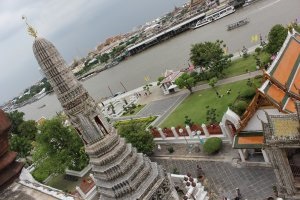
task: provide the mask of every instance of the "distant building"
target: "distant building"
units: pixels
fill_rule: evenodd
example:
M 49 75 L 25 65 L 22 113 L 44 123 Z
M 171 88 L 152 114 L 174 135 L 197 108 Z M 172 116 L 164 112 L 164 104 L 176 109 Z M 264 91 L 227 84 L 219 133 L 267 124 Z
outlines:
M 191 8 L 192 7 L 200 5 L 206 3 L 206 0 L 191 0 L 190 3 Z

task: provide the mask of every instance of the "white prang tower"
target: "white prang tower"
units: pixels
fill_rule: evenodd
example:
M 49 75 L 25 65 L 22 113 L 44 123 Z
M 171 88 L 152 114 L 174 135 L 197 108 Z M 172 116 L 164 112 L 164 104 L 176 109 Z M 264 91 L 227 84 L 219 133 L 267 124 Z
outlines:
M 66 114 L 82 139 L 85 145 L 85 151 L 89 156 L 93 174 L 96 180 L 97 190 L 100 196 L 100 200 L 140 200 L 144 199 L 159 200 L 174 200 L 179 199 L 169 174 L 164 171 L 162 167 L 151 161 L 145 155 L 138 153 L 135 148 L 125 142 L 125 140 L 118 135 L 116 130 L 109 124 L 101 112 L 99 107 L 75 77 L 58 51 L 52 43 L 45 39 L 37 37 L 36 32 L 32 27 L 27 24 L 30 35 L 34 36 L 33 51 L 37 61 L 54 90 Z

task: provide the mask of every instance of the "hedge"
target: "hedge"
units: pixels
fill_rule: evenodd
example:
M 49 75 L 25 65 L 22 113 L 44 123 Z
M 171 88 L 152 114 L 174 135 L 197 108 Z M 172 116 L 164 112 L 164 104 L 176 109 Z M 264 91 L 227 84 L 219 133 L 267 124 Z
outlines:
M 155 116 L 149 116 L 151 117 L 141 118 L 128 120 L 118 121 L 114 123 L 114 127 L 116 128 L 121 125 L 127 125 L 133 122 L 146 124 L 147 125 L 154 121 L 157 117 Z
M 241 101 L 237 101 L 234 105 L 234 109 L 235 107 L 234 111 L 238 113 L 237 114 L 241 116 L 245 111 L 247 109 L 248 105 L 249 104 L 245 101 L 239 100 Z
M 217 137 L 213 137 L 215 138 L 208 138 L 205 142 L 203 146 L 204 150 L 205 153 L 212 154 L 217 152 L 221 149 L 222 145 L 222 140 L 219 138 Z

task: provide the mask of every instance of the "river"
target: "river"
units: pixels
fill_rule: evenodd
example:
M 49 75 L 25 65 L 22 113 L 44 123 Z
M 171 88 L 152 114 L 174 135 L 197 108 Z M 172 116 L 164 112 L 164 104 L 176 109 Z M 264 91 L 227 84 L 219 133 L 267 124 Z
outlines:
M 201 28 L 186 32 L 136 55 L 127 59 L 116 66 L 100 73 L 83 82 L 83 86 L 87 89 L 90 95 L 96 100 L 110 95 L 109 86 L 114 93 L 124 90 L 120 82 L 129 90 L 133 89 L 145 84 L 144 76 L 149 76 L 151 81 L 156 81 L 158 77 L 162 75 L 166 69 L 178 69 L 188 67 L 188 61 L 191 45 L 198 42 L 211 41 L 218 39 L 223 40 L 227 45 L 230 53 L 237 52 L 244 46 L 249 47 L 253 46 L 259 42 L 253 43 L 251 40 L 251 35 L 260 34 L 264 37 L 267 35 L 271 27 L 276 24 L 287 24 L 296 19 L 300 17 L 299 9 L 300 7 L 300 0 L 262 0 L 254 4 L 238 10 L 233 14 Z M 62 108 L 55 94 L 51 94 L 31 104 L 18 109 L 25 113 L 25 119 L 32 119 L 36 120 L 43 116 L 46 117 L 51 117 L 61 110 Z M 249 19 L 250 23 L 237 29 L 227 32 L 226 25 L 240 20 L 246 17 Z M 39 107 L 45 104 L 45 107 L 39 109 Z

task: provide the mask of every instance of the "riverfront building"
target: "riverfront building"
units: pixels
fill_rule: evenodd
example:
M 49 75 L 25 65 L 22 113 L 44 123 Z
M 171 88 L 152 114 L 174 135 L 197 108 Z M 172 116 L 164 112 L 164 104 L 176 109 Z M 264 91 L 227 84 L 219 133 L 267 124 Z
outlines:
M 170 178 L 170 174 L 166 173 L 163 168 L 155 163 L 150 161 L 149 158 L 142 154 L 137 152 L 135 148 L 126 143 L 124 139 L 120 137 L 116 130 L 108 123 L 94 100 L 90 96 L 83 86 L 79 83 L 54 45 L 46 39 L 37 37 L 35 32 L 32 33 L 35 38 L 33 45 L 33 51 L 38 63 L 52 86 L 66 114 L 69 118 L 72 124 L 85 144 L 85 152 L 89 155 L 96 186 L 101 200 L 111 200 L 120 199 L 124 200 L 141 199 L 164 199 L 169 200 L 178 199 L 178 195 Z

